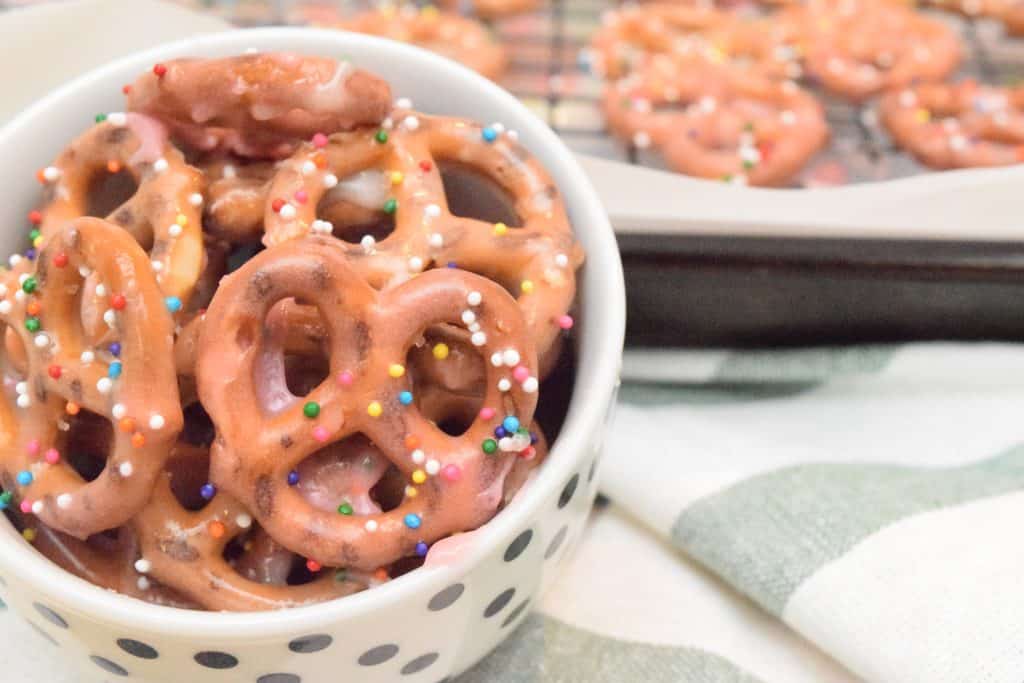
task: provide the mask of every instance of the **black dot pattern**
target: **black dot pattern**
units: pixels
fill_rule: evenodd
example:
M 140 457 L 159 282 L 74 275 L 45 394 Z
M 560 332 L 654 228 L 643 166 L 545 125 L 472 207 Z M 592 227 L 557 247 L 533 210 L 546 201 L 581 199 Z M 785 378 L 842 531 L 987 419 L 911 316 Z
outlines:
M 297 638 L 291 641 L 288 646 L 292 652 L 306 654 L 318 652 L 324 650 L 332 644 L 333 639 L 330 635 L 322 634 L 316 634 Z
M 64 618 L 51 609 L 37 602 L 32 604 L 36 611 L 49 622 L 63 629 L 68 629 L 69 627 Z
M 522 615 L 529 605 L 531 599 L 527 599 L 520 604 L 506 617 L 501 626 L 503 628 L 507 627 L 518 619 Z
M 428 608 L 432 611 L 439 611 L 449 607 L 461 597 L 465 589 L 464 584 L 458 583 L 447 587 L 432 597 L 428 604 Z
M 560 495 L 558 502 L 558 508 L 561 509 L 565 507 L 572 499 L 576 491 L 579 481 L 579 474 L 574 474 L 564 487 Z
M 504 558 L 505 562 L 511 562 L 518 558 L 529 545 L 533 535 L 533 531 L 528 529 L 515 538 L 505 551 Z
M 487 607 L 484 612 L 484 617 L 489 618 L 493 617 L 506 607 L 515 595 L 515 588 L 509 588 L 498 595 Z
M 129 675 L 127 670 L 113 661 L 97 655 L 91 655 L 90 658 L 92 662 L 102 669 L 115 676 L 125 677 Z
M 363 653 L 358 659 L 358 663 L 363 666 L 376 666 L 388 661 L 397 655 L 399 648 L 396 644 L 385 644 L 373 648 Z
M 159 654 L 156 649 L 149 645 L 133 639 L 122 638 L 116 641 L 118 646 L 124 651 L 129 654 L 142 659 L 152 660 L 158 658 Z
M 197 663 L 204 667 L 212 669 L 231 669 L 238 665 L 239 662 L 237 658 L 230 654 L 217 651 L 203 651 L 196 654 L 194 658 Z
M 568 526 L 566 525 L 561 528 L 552 539 L 545 553 L 545 559 L 550 559 L 556 554 L 563 543 L 564 542 L 568 532 Z
M 401 670 L 401 674 L 406 675 L 412 675 L 421 672 L 433 664 L 439 657 L 439 653 L 431 652 L 420 656 L 407 663 Z
M 36 624 L 30 621 L 29 620 L 28 624 L 42 637 L 47 641 L 53 645 L 59 647 L 59 643 L 48 633 Z
M 301 678 L 295 674 L 285 673 L 275 673 L 262 676 L 257 679 L 257 683 L 301 683 Z

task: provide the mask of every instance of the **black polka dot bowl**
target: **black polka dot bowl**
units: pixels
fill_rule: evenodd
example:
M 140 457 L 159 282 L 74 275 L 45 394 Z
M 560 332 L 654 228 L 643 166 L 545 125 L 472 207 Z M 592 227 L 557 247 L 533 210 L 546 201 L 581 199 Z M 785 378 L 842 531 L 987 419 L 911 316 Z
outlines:
M 263 29 L 210 35 L 168 45 L 112 63 L 59 89 L 0 130 L 0 148 L 6 150 L 0 176 L 8 200 L 0 210 L 7 232 L 1 235 L 7 254 L 23 247 L 20 225 L 39 197 L 35 171 L 47 165 L 94 113 L 121 109 L 120 87 L 156 63 L 173 57 L 231 55 L 251 49 L 292 51 L 347 58 L 388 78 L 396 95 L 410 98 L 419 110 L 505 124 L 549 169 L 566 201 L 575 230 L 587 253 L 574 332 L 576 372 L 567 416 L 546 462 L 505 510 L 478 531 L 448 541 L 444 553 L 432 550 L 428 564 L 380 587 L 332 602 L 295 609 L 254 614 L 195 612 L 155 606 L 105 591 L 69 575 L 37 554 L 10 525 L 0 521 L 0 599 L 27 620 L 56 657 L 67 658 L 81 675 L 77 680 L 212 683 L 334 683 L 338 681 L 436 683 L 467 669 L 506 637 L 539 599 L 580 532 L 596 492 L 598 459 L 615 392 L 624 330 L 624 290 L 616 243 L 600 202 L 576 161 L 553 132 L 508 93 L 452 62 L 408 46 L 359 35 L 303 29 Z

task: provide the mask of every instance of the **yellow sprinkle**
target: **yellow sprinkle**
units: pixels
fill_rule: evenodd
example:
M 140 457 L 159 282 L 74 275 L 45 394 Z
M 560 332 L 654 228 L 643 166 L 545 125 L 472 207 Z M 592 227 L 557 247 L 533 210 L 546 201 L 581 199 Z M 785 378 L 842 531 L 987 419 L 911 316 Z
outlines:
M 388 371 L 389 376 L 393 378 L 398 378 L 402 377 L 405 373 L 405 369 L 403 365 L 399 364 L 390 364 Z
M 36 532 L 34 528 L 27 528 L 23 530 L 22 534 L 25 540 L 30 543 L 34 542 L 36 536 Z
M 413 486 L 407 486 L 405 489 L 405 493 L 406 497 L 411 498 L 415 498 L 418 494 L 418 490 Z
M 412 478 L 413 482 L 417 484 L 421 484 L 425 482 L 427 478 L 426 473 L 420 469 L 416 469 L 412 474 Z
M 399 171 L 395 171 L 390 174 L 390 178 L 392 185 L 399 185 L 403 182 L 404 178 L 404 174 Z
M 379 401 L 373 401 L 368 405 L 367 410 L 368 415 L 372 417 L 379 417 L 382 413 L 382 407 Z
M 525 280 L 521 282 L 521 290 L 524 294 L 528 294 L 534 291 L 534 283 L 530 280 Z
M 448 358 L 450 350 L 446 343 L 439 343 L 434 346 L 432 351 L 435 359 L 440 360 L 444 360 Z
M 434 18 L 438 16 L 439 12 L 435 6 L 431 5 L 426 5 L 421 10 L 421 15 L 425 17 Z
M 183 227 L 187 225 L 188 221 L 187 217 L 183 214 L 179 213 L 176 218 L 176 224 Z
M 508 231 L 507 225 L 501 222 L 499 222 L 494 225 L 494 234 L 497 236 L 504 236 Z
M 915 119 L 920 123 L 925 123 L 930 122 L 931 116 L 930 112 L 926 109 L 920 109 L 915 112 Z
M 37 249 L 42 247 L 44 242 L 43 243 L 43 238 L 40 234 L 40 236 L 35 238 L 33 242 L 33 246 Z

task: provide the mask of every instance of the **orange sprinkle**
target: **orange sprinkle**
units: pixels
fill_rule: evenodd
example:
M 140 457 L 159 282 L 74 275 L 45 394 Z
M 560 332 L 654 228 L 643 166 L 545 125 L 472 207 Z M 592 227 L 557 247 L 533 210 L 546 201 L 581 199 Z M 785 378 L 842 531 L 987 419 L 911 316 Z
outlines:
M 419 447 L 421 442 L 417 436 L 410 434 L 405 437 L 405 445 L 408 449 L 413 450 Z
M 374 571 L 374 578 L 379 581 L 385 581 L 390 578 L 385 568 L 381 567 Z
M 107 163 L 107 170 L 111 173 L 118 173 L 121 169 L 121 163 L 117 160 L 109 160 Z
M 44 175 L 44 169 L 39 169 L 36 174 L 37 181 L 46 185 L 47 181 Z
M 37 316 L 41 311 L 41 306 L 38 301 L 32 301 L 26 306 L 26 310 L 29 315 L 33 316 Z
M 141 432 L 137 432 L 132 435 L 131 440 L 132 446 L 136 448 L 140 448 L 144 446 L 146 442 L 145 436 Z
M 217 520 L 209 522 L 208 528 L 210 535 L 214 538 L 222 538 L 226 532 L 226 529 L 223 523 Z
M 80 406 L 76 403 L 68 401 L 65 407 L 66 413 L 73 416 L 79 414 L 80 410 Z
M 134 432 L 135 428 L 135 423 L 134 419 L 129 417 L 125 417 L 119 421 L 118 426 L 121 432 L 125 433 L 129 433 Z
M 321 152 L 317 152 L 319 153 L 314 154 L 313 159 L 314 163 L 318 169 L 325 169 L 327 166 L 327 162 L 326 155 Z

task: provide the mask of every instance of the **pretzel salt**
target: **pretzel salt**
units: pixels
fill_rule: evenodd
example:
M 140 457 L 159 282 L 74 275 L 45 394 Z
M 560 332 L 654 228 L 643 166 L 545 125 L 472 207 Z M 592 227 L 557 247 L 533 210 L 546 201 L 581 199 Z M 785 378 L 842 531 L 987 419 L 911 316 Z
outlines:
M 879 106 L 882 121 L 896 142 L 928 166 L 941 169 L 1008 165 L 1024 163 L 1024 87 L 1004 88 L 982 85 L 967 79 L 957 84 L 926 84 L 891 93 L 882 99 Z
M 158 282 L 166 295 L 187 301 L 202 268 L 201 176 L 169 142 L 166 128 L 158 121 L 140 114 L 111 113 L 72 142 L 53 164 L 40 172 L 40 179 L 45 185 L 44 204 L 40 212 L 40 229 L 44 240 L 60 232 L 74 219 L 90 214 L 91 205 L 103 178 L 123 171 L 129 174 L 138 187 L 131 198 L 110 213 L 106 220 L 123 228 L 149 251 Z
M 18 333 L 28 359 L 24 379 L 17 385 L 18 427 L 13 446 L 3 452 L 3 469 L 18 482 L 14 492 L 23 511 L 37 515 L 46 525 L 81 539 L 126 523 L 145 503 L 182 422 L 172 357 L 172 320 L 145 253 L 125 231 L 100 219 L 82 217 L 51 237 L 37 259 L 35 272 L 21 274 L 19 290 L 6 289 L 0 302 L 0 321 Z M 109 329 L 100 347 L 90 344 L 83 333 L 77 299 L 89 274 L 96 273 L 109 307 L 103 317 Z M 80 432 L 92 455 L 105 461 L 96 479 L 86 482 L 69 462 L 79 454 L 67 451 L 67 438 Z M 111 422 L 109 446 L 97 428 L 105 421 Z
M 325 565 L 371 570 L 412 554 L 419 542 L 430 543 L 449 534 L 479 526 L 496 512 L 508 459 L 492 439 L 493 426 L 507 417 L 528 425 L 536 403 L 536 356 L 519 309 L 499 285 L 469 273 L 440 269 L 378 294 L 355 272 L 333 238 L 315 237 L 291 241 L 261 253 L 225 280 L 207 313 L 198 362 L 199 393 L 219 433 L 211 454 L 211 477 L 214 483 L 243 502 L 271 536 L 290 549 Z M 403 365 L 409 347 L 432 324 L 460 321 L 474 330 L 474 338 L 486 357 L 496 353 L 499 365 L 488 365 L 484 405 L 488 408 L 460 438 L 449 437 L 421 415 L 408 391 L 411 384 Z M 289 484 L 289 474 L 306 458 L 323 447 L 357 433 L 365 434 L 414 486 L 416 495 L 406 495 L 395 509 L 363 516 L 325 511 L 313 505 Z M 279 301 L 295 297 L 319 309 L 328 329 L 330 376 L 303 399 L 293 396 L 280 378 L 281 353 L 261 333 L 267 314 Z
M 128 109 L 150 115 L 167 125 L 173 137 L 200 151 L 233 153 L 243 157 L 284 158 L 292 153 L 298 141 L 359 126 L 379 123 L 386 115 L 391 105 L 390 88 L 385 81 L 344 61 L 286 53 L 262 53 L 215 59 L 179 59 L 156 65 L 129 87 Z
M 400 111 L 393 114 L 394 128 L 356 131 L 332 135 L 323 146 L 308 145 L 281 167 L 271 186 L 265 218 L 265 244 L 272 246 L 310 233 L 340 231 L 347 227 L 318 219 L 317 208 L 325 198 L 338 197 L 360 209 L 391 213 L 395 230 L 379 241 L 364 237 L 359 243 L 340 243 L 356 271 L 378 289 L 402 282 L 432 267 L 455 266 L 499 281 L 515 292 L 542 359 L 543 375 L 556 361 L 556 342 L 572 321 L 566 316 L 575 294 L 575 271 L 582 262 L 582 251 L 575 241 L 559 191 L 538 162 L 506 132 L 462 120 Z M 508 196 L 517 220 L 509 225 L 456 216 L 450 212 L 441 173 L 445 164 L 497 184 Z

